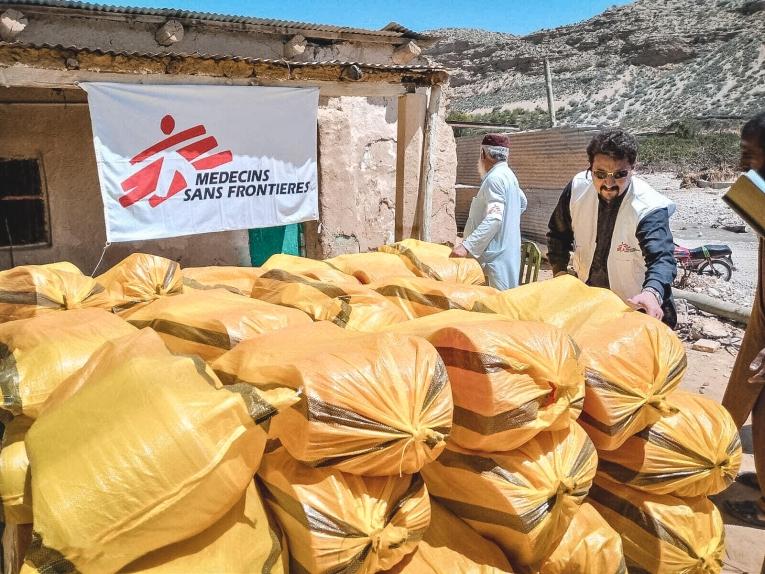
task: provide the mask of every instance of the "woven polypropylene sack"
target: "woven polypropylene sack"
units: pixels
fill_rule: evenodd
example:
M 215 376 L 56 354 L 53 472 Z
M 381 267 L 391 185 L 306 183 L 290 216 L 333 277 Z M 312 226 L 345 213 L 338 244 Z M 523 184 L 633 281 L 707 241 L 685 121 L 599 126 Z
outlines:
M 239 295 L 250 296 L 255 280 L 265 272 L 262 268 L 252 267 L 212 266 L 208 267 L 199 267 L 183 268 L 183 285 L 185 290 L 191 289 L 198 290 L 225 289 Z
M 2 450 L 0 450 L 0 494 L 2 500 L 5 524 L 28 524 L 32 523 L 31 485 L 30 481 L 29 464 L 24 439 L 29 428 L 34 421 L 28 417 L 20 416 L 15 418 L 6 425 L 2 441 Z
M 53 311 L 61 311 L 91 307 L 109 308 L 111 304 L 102 285 L 92 278 L 84 275 L 75 265 L 66 262 L 52 264 L 19 266 L 0 272 L 0 323 L 20 319 L 30 318 Z
M 81 309 L 60 313 L 50 313 L 23 320 L 0 324 L 0 386 L 3 402 L 1 408 L 14 415 L 24 414 L 33 418 L 39 414 L 39 410 L 52 391 L 70 375 L 85 364 L 92 354 L 107 341 L 135 332 L 135 328 L 120 318 L 102 309 Z
M 470 310 L 479 299 L 490 296 L 498 290 L 485 286 L 450 283 L 422 277 L 392 278 L 369 286 L 398 306 L 406 315 L 409 320 L 453 309 L 460 310 Z
M 343 284 L 333 284 L 316 281 L 281 270 L 270 270 L 257 279 L 252 291 L 252 297 L 260 300 L 301 310 L 308 314 L 314 321 L 329 321 L 349 330 L 372 332 L 392 324 L 406 321 L 406 315 L 395 305 L 378 293 L 361 285 Z
M 725 529 L 720 512 L 707 497 L 680 498 L 670 495 L 650 494 L 608 481 L 598 479 L 591 489 L 589 501 L 606 520 L 621 536 L 627 567 L 630 574 L 674 574 L 679 572 L 698 574 L 716 574 L 722 571 Z
M 566 275 L 550 280 L 532 283 L 501 292 L 500 294 L 479 300 L 472 310 L 476 311 L 501 314 L 516 320 L 541 321 L 563 329 L 572 335 L 576 334 L 581 328 L 610 320 L 626 312 L 629 308 L 618 296 L 608 289 L 590 287 L 573 276 Z
M 360 284 L 359 280 L 353 276 L 345 273 L 326 262 L 287 254 L 274 254 L 261 266 L 265 271 L 281 270 L 293 275 L 298 275 L 314 281 L 332 284 Z
M 196 354 L 209 361 L 213 360 L 242 341 L 263 333 L 277 330 L 291 326 L 312 324 L 311 319 L 304 312 L 234 294 L 222 289 L 205 291 L 194 291 L 173 297 L 162 298 L 133 312 L 128 319 L 130 323 L 140 328 L 151 327 L 160 334 L 170 350 L 177 353 Z
M 675 412 L 661 418 L 630 438 L 617 450 L 600 452 L 599 473 L 616 482 L 627 484 L 639 490 L 659 494 L 673 494 L 681 497 L 710 496 L 723 491 L 735 480 L 741 463 L 742 455 L 742 446 L 735 423 L 725 408 L 717 402 L 693 393 L 675 391 L 667 397 L 668 404 Z
M 500 453 L 486 453 L 466 450 L 450 444 L 437 461 L 425 467 L 422 472 L 432 496 L 482 535 L 498 544 L 508 556 L 517 570 L 533 569 L 556 548 L 588 491 L 596 471 L 597 459 L 594 447 L 584 431 L 575 424 L 566 430 L 541 433 L 517 450 Z
M 539 570 L 539 574 L 627 574 L 621 537 L 590 504 L 584 503 L 574 516 L 563 538 L 557 548 L 543 563 Z
M 265 456 L 259 473 L 265 497 L 287 535 L 291 559 L 291 572 L 295 574 L 324 574 L 346 572 L 370 574 L 390 568 L 415 549 L 426 530 L 430 520 L 430 504 L 427 490 L 419 474 L 400 477 L 365 477 L 347 474 L 337 470 L 312 468 L 293 460 L 285 450 L 281 448 Z
M 411 333 L 425 337 L 434 345 L 445 363 L 451 384 L 454 403 L 454 418 L 450 440 L 464 448 L 487 451 L 508 451 L 520 446 L 542 431 L 566 428 L 580 415 L 584 396 L 584 376 L 578 357 L 578 349 L 567 334 L 555 327 L 541 323 L 491 320 L 480 322 L 473 321 L 475 315 L 468 317 L 469 321 L 461 323 L 456 314 L 443 313 L 426 322 L 431 328 L 429 333 L 423 325 L 426 321 L 422 319 L 402 324 L 396 331 L 405 332 L 408 325 L 412 328 Z
M 431 519 L 430 524 L 416 550 L 407 556 L 385 574 L 507 574 L 512 572 L 510 564 L 500 549 L 490 541 L 482 537 L 465 523 L 436 502 L 431 500 Z
M 28 431 L 25 441 L 32 471 L 32 487 L 35 536 L 25 562 L 40 572 L 77 570 L 84 574 L 114 572 L 148 552 L 193 536 L 213 525 L 239 500 L 260 463 L 268 434 L 263 426 L 278 408 L 294 400 L 294 393 L 282 393 L 283 403 L 272 403 L 250 386 L 221 388 L 199 359 L 172 355 L 166 348 L 164 357 L 159 352 L 151 356 L 118 354 L 118 362 L 103 354 L 89 381 L 68 399 L 45 411 Z M 126 347 L 143 348 L 142 338 L 152 338 L 155 346 L 162 347 L 162 340 L 148 328 L 121 340 Z
M 609 322 L 582 329 L 575 337 L 582 350 L 581 360 L 585 368 L 586 393 L 583 412 L 579 420 L 599 450 L 616 450 L 631 436 L 673 411 L 665 397 L 679 384 L 687 368 L 687 360 L 684 346 L 671 329 L 659 321 L 638 312 L 628 312 Z
M 252 574 L 256 573 L 289 574 L 289 560 L 286 541 L 280 528 L 266 508 L 254 480 L 238 502 L 218 522 L 194 537 L 156 550 L 126 566 L 120 573 L 127 574 L 180 574 L 193 572 L 211 574 Z
M 349 275 L 353 276 L 363 284 L 374 283 L 400 277 L 407 277 L 412 278 L 416 276 L 401 259 L 398 255 L 384 252 L 372 252 L 368 253 L 358 253 L 342 255 L 326 260 L 332 266 Z
M 484 285 L 486 281 L 483 271 L 479 263 L 473 258 L 450 258 L 451 249 L 447 246 L 429 243 L 411 239 L 407 239 L 400 242 L 380 247 L 377 251 L 399 255 L 404 262 L 415 275 L 422 277 L 427 277 L 441 281 L 467 284 L 472 285 Z
M 303 329 L 283 331 L 244 342 L 215 362 L 213 368 L 225 384 L 244 383 L 265 389 L 283 385 L 301 392 L 301 399 L 295 406 L 280 413 L 272 422 L 270 434 L 279 438 L 288 452 L 302 462 L 315 466 L 332 466 L 349 473 L 374 476 L 416 472 L 441 453 L 451 426 L 453 405 L 449 381 L 442 361 L 433 347 L 422 338 L 389 334 L 351 334 L 326 324 L 319 323 Z M 335 330 L 347 335 L 336 336 Z
M 104 286 L 112 305 L 112 311 L 120 313 L 129 313 L 134 310 L 161 297 L 176 295 L 183 292 L 183 277 L 180 266 L 176 261 L 157 256 L 140 253 L 133 253 L 106 272 L 96 278 L 99 283 Z
M 427 339 L 441 329 L 457 325 L 493 322 L 508 322 L 509 318 L 499 315 L 481 313 L 454 309 L 383 327 L 379 332 L 387 332 L 420 336 Z

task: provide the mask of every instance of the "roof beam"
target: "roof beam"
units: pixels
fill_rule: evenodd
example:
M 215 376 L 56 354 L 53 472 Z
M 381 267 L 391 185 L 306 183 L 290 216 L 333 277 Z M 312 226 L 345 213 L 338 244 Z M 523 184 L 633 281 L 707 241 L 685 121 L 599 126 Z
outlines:
M 362 73 L 358 81 L 345 80 L 348 63 L 295 63 L 249 59 L 196 56 L 125 54 L 116 54 L 56 47 L 34 47 L 11 44 L 0 44 L 0 85 L 20 87 L 67 88 L 85 81 L 108 81 L 137 83 L 168 84 L 190 83 L 195 84 L 308 86 L 320 87 L 323 95 L 397 95 L 403 93 L 406 87 L 431 86 L 445 82 L 448 75 L 441 69 L 381 67 L 355 63 Z

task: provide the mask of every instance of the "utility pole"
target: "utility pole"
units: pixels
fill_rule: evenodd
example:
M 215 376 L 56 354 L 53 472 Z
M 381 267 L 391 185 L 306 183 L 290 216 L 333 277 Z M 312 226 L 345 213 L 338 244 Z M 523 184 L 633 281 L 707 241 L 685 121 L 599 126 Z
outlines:
M 555 115 L 555 108 L 552 84 L 552 77 L 549 62 L 547 57 L 544 58 L 544 67 L 546 83 L 548 105 L 551 127 L 556 127 L 557 123 Z

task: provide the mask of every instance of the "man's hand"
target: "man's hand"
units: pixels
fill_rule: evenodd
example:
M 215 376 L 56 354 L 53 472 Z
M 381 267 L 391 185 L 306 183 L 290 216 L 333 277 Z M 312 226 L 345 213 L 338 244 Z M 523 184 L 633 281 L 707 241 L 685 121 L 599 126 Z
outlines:
M 750 370 L 756 374 L 749 378 L 749 383 L 756 384 L 765 384 L 765 349 L 762 349 L 750 365 Z
M 661 320 L 664 315 L 663 311 L 656 297 L 650 292 L 644 291 L 626 301 L 636 308 L 645 310 L 648 315 L 656 319 Z
M 449 257 L 456 258 L 464 258 L 469 256 L 467 249 L 461 244 L 454 247 Z

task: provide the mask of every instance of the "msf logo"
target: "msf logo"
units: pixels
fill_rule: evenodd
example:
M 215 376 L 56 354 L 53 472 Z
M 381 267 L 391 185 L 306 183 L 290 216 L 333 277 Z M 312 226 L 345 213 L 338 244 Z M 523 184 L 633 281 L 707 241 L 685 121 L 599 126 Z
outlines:
M 172 115 L 165 115 L 160 122 L 160 129 L 167 137 L 135 155 L 129 162 L 132 166 L 150 159 L 158 154 L 181 144 L 186 144 L 175 151 L 197 171 L 203 171 L 213 169 L 232 161 L 232 152 L 229 150 L 208 154 L 219 145 L 215 137 L 207 136 L 206 128 L 201 124 L 173 134 L 175 127 L 175 121 Z M 119 198 L 119 203 L 126 208 L 150 195 L 148 202 L 153 209 L 188 186 L 186 177 L 175 169 L 170 185 L 163 196 L 157 191 L 165 157 L 160 156 L 156 159 L 124 180 L 121 184 L 124 195 Z

